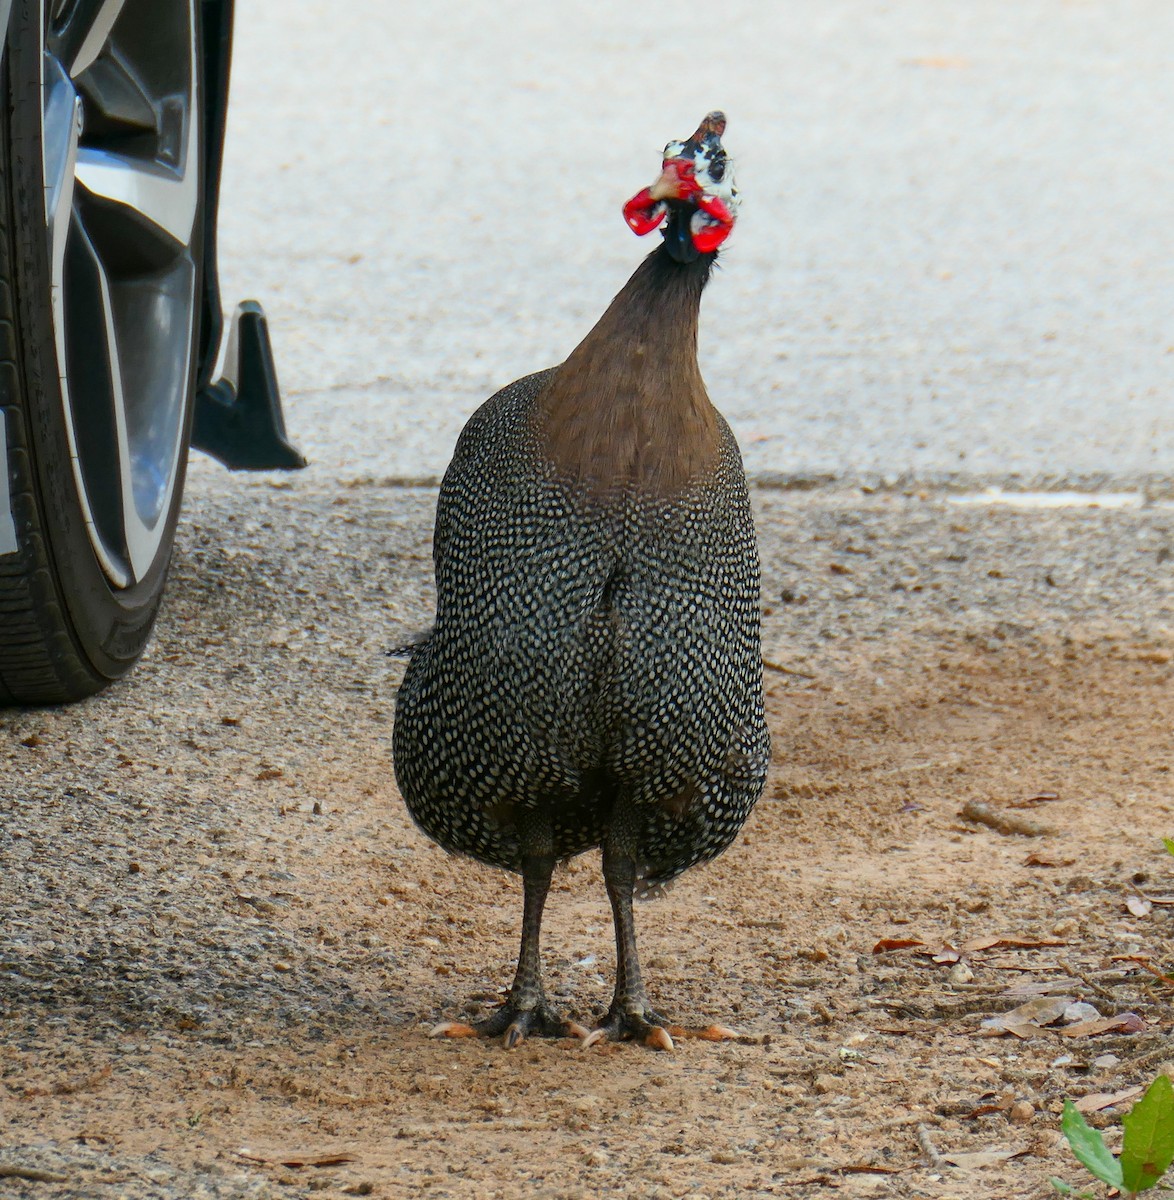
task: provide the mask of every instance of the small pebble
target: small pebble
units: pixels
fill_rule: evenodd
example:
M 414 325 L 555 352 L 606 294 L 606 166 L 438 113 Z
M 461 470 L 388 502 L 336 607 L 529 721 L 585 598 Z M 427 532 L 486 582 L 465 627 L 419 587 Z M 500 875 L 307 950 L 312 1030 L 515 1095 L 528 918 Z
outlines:
M 1067 1006 L 1064 1010 L 1062 1018 L 1065 1023 L 1070 1024 L 1087 1020 L 1094 1020 L 1102 1015 L 1093 1005 L 1086 1002 L 1075 1002 Z
M 1009 1122 L 1015 1125 L 1025 1125 L 1030 1123 L 1035 1115 L 1035 1108 L 1029 1101 L 1021 1100 L 1015 1102 L 1011 1107 L 1008 1114 Z
M 949 976 L 951 984 L 957 985 L 972 982 L 974 978 L 974 974 L 970 967 L 963 961 L 959 961 L 953 965 L 950 971 Z

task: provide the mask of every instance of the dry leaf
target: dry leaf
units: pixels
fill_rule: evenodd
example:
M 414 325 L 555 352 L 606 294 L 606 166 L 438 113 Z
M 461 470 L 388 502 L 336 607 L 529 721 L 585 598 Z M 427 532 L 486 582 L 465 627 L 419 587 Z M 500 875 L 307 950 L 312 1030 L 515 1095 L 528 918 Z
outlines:
M 892 951 L 927 946 L 924 941 L 914 938 L 882 938 L 873 946 L 872 953 L 877 954 Z
M 1054 832 L 1051 827 L 1035 821 L 1027 816 L 998 809 L 984 802 L 972 800 L 966 803 L 960 813 L 961 817 L 967 820 L 986 825 L 1004 835 L 1043 836 Z
M 236 1151 L 237 1156 L 250 1161 L 261 1163 L 279 1165 L 291 1168 L 310 1166 L 316 1167 L 338 1165 L 356 1161 L 356 1156 L 343 1152 L 257 1151 L 247 1147 L 242 1147 Z
M 836 1172 L 844 1174 L 876 1174 L 880 1175 L 901 1173 L 909 1168 L 861 1164 L 850 1164 L 835 1167 Z
M 961 945 L 961 950 L 963 954 L 994 948 L 1021 948 L 1028 949 L 1068 945 L 1067 940 L 1051 938 L 1035 939 L 1000 935 L 969 939 Z
M 1045 803 L 1057 801 L 1060 799 L 1058 793 L 1051 791 L 1041 791 L 1021 800 L 1009 802 L 1008 808 L 1024 808 L 1035 807 Z
M 1001 1149 L 992 1149 L 980 1151 L 956 1153 L 943 1152 L 939 1157 L 954 1166 L 966 1169 L 996 1165 L 1027 1153 L 1029 1148 L 1025 1145 L 1017 1148 Z
M 989 1115 L 1008 1111 L 1015 1101 L 1013 1094 L 1007 1094 L 996 1102 L 990 1102 L 978 1105 L 966 1115 L 969 1120 L 985 1115 Z
M 1130 913 L 1139 918 L 1148 916 L 1152 910 L 1153 906 L 1150 901 L 1134 894 L 1126 895 L 1125 902 L 1125 906 Z
M 1072 866 L 1076 860 L 1069 858 L 1061 858 L 1038 851 L 1033 851 L 1024 859 L 1023 866 L 1060 867 Z
M 1028 997 L 1048 995 L 1072 989 L 1078 985 L 1080 981 L 1070 977 L 1062 977 L 1057 979 L 1047 980 L 1029 980 L 1012 985 L 1000 994 L 1009 997 Z
M 1145 1089 L 1141 1086 L 1135 1086 L 1113 1094 L 1099 1093 L 1089 1094 L 1075 1101 L 1075 1108 L 1082 1113 L 1093 1113 L 1129 1101 L 1142 1094 Z
M 1130 1034 L 1144 1032 L 1148 1029 L 1146 1022 L 1139 1016 L 1130 1011 L 1112 1016 L 1077 1023 L 1060 1031 L 1063 1036 L 1073 1038 L 1094 1036 L 1109 1032 L 1114 1032 Z
M 1002 1030 L 1013 1033 L 1017 1036 L 1030 1036 L 1041 1028 L 1061 1019 L 1066 1008 L 1074 1002 L 1072 996 L 1040 996 L 1003 1013 L 982 1020 L 981 1027 L 987 1029 Z

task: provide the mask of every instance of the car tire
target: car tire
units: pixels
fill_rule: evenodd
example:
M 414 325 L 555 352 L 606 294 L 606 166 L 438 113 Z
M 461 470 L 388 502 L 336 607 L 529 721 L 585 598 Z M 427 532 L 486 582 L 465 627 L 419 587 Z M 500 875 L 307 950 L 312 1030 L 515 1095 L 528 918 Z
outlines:
M 0 447 L 8 471 L 0 489 L 0 702 L 26 704 L 66 703 L 92 694 L 129 671 L 146 646 L 161 599 L 182 497 L 196 383 L 205 166 L 202 142 L 199 55 L 200 0 L 15 0 L 0 78 Z

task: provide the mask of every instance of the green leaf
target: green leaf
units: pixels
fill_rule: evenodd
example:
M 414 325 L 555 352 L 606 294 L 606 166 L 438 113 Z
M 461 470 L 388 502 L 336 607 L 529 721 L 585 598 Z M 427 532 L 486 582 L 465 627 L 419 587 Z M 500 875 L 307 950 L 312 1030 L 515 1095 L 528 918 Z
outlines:
M 1105 1145 L 1100 1133 L 1088 1125 L 1083 1117 L 1070 1100 L 1065 1100 L 1061 1126 L 1061 1130 L 1078 1160 L 1096 1177 L 1106 1183 L 1119 1189 L 1124 1186 L 1121 1165 Z
M 1058 1194 L 1065 1195 L 1070 1195 L 1074 1194 L 1074 1190 L 1070 1185 L 1056 1177 L 1053 1176 L 1049 1178 L 1049 1183 Z
M 1174 855 L 1174 838 L 1164 838 L 1163 841 L 1166 849 L 1170 854 Z
M 1124 1137 L 1119 1166 L 1124 1187 L 1131 1192 L 1138 1192 L 1151 1187 L 1164 1175 L 1174 1158 L 1174 1088 L 1169 1077 L 1163 1074 L 1155 1079 L 1143 1096 L 1123 1119 Z

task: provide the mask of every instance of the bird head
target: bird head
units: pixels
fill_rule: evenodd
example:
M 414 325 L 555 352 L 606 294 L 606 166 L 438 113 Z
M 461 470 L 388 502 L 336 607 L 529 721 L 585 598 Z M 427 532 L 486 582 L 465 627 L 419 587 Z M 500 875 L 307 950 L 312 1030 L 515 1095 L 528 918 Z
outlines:
M 664 150 L 661 174 L 651 186 L 643 189 L 628 201 L 623 210 L 626 223 L 642 237 L 664 223 L 663 234 L 667 250 L 677 262 L 687 263 L 715 250 L 723 243 L 733 227 L 738 202 L 731 163 L 721 143 L 727 120 L 721 111 L 713 111 L 704 118 L 698 128 L 687 140 L 670 142 Z

